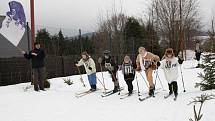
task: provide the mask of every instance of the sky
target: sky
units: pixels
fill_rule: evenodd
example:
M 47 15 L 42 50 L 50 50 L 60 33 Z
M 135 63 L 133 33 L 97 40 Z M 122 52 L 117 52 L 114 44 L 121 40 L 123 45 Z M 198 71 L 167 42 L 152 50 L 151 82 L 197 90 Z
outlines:
M 109 12 L 116 6 L 118 12 L 122 8 L 124 13 L 130 16 L 140 17 L 144 18 L 147 12 L 147 8 L 150 4 L 150 0 L 35 0 L 35 20 L 37 29 L 43 28 L 47 28 L 50 33 L 53 34 L 57 33 L 61 29 L 65 36 L 72 36 L 78 34 L 78 29 L 82 29 L 82 33 L 94 32 L 98 28 L 99 16 L 105 16 L 109 10 Z M 209 28 L 211 18 L 215 15 L 215 0 L 199 0 L 200 4 L 200 13 L 203 25 L 205 29 Z M 0 6 L 0 14 L 3 9 L 9 6 L 1 6 L 7 4 L 6 2 L 11 0 L 0 0 L 1 5 Z M 26 4 L 25 9 L 29 9 L 29 1 L 23 0 L 19 0 Z M 29 17 L 29 10 L 27 14 L 28 19 Z
M 91 32 L 96 30 L 98 26 L 99 17 L 102 13 L 104 15 L 108 12 L 106 11 L 111 11 L 114 5 L 117 7 L 119 12 L 121 8 L 121 3 L 122 5 L 123 11 L 127 14 L 131 16 L 142 17 L 146 14 L 147 8 L 150 4 L 150 0 L 35 0 L 35 5 L 36 23 L 38 28 L 44 27 L 45 26 L 51 30 L 59 29 L 61 28 L 66 35 L 71 33 L 72 34 L 77 34 L 79 28 L 81 29 L 83 34 L 84 33 Z M 210 20 L 212 15 L 214 15 L 215 17 L 215 0 L 199 0 L 200 4 L 200 7 L 202 23 L 207 29 L 209 26 Z
M 62 29 L 64 33 L 69 34 L 68 31 L 72 33 L 78 34 L 78 31 L 79 27 L 82 31 L 82 33 L 84 33 L 91 32 L 96 30 L 98 26 L 97 26 L 99 21 L 99 17 L 101 14 L 106 15 L 107 11 L 111 11 L 114 7 L 119 8 L 118 10 L 119 12 L 121 7 L 120 4 L 122 4 L 123 12 L 124 12 L 129 15 L 140 16 L 147 7 L 143 4 L 146 4 L 145 0 L 36 0 L 35 3 L 35 14 L 37 15 L 36 20 L 37 27 L 42 27 L 46 26 L 46 27 L 51 29 L 60 28 Z M 50 6 L 48 4 L 51 2 Z

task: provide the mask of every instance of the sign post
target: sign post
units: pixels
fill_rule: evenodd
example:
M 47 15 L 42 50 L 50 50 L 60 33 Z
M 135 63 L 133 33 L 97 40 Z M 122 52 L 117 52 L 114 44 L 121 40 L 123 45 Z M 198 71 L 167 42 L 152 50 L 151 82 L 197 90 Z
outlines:
M 30 0 L 31 12 L 31 34 L 32 44 L 32 48 L 34 48 L 35 38 L 35 24 L 34 11 L 34 0 Z

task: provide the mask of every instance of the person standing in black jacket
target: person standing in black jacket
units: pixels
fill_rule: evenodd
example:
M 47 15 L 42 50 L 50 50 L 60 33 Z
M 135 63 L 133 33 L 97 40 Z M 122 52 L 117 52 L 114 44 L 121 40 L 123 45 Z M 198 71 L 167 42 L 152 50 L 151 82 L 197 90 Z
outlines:
M 109 50 L 105 50 L 104 52 L 104 56 L 99 58 L 98 61 L 98 63 L 105 66 L 106 71 L 108 71 L 111 75 L 112 80 L 114 84 L 114 88 L 113 92 L 118 92 L 119 90 L 119 82 L 117 78 L 118 65 L 117 65 L 116 61 L 113 56 L 110 55 L 110 51 Z
M 44 88 L 45 74 L 45 55 L 46 57 L 44 50 L 40 48 L 40 44 L 37 42 L 34 43 L 35 48 L 27 54 L 24 50 L 22 53 L 23 53 L 25 58 L 29 60 L 31 59 L 32 63 L 33 72 L 33 76 L 34 90 L 36 91 L 43 90 L 44 92 Z
M 195 67 L 198 68 L 200 67 L 200 61 L 202 50 L 200 49 L 200 45 L 199 41 L 197 41 L 196 46 L 195 52 L 196 60 L 198 61 L 198 65 Z

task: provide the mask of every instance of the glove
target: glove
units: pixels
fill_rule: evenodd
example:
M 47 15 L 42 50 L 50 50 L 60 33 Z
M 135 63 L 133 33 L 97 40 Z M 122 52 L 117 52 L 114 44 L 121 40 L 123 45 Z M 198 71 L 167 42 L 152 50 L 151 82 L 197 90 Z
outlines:
M 161 64 L 158 60 L 157 65 L 158 68 Z
M 87 68 L 92 71 L 92 68 L 91 67 Z
M 100 65 L 102 63 L 102 59 L 103 58 L 99 57 L 98 62 Z
M 178 63 L 181 64 L 182 64 L 184 60 L 179 57 L 178 58 Z
M 75 60 L 74 65 L 78 64 L 77 60 L 76 62 Z
M 23 55 L 27 53 L 25 51 L 21 51 L 21 52 Z
M 35 53 L 31 53 L 31 55 L 37 56 L 37 54 Z
M 140 69 L 142 68 L 138 67 L 137 66 L 136 71 L 140 72 L 142 70 Z

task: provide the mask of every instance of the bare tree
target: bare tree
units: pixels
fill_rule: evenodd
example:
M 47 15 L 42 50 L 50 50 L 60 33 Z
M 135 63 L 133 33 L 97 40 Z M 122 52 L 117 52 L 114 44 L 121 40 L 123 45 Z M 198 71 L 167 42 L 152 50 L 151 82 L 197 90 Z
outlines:
M 178 51 L 186 49 L 186 41 L 190 41 L 191 39 L 194 35 L 195 34 L 193 30 L 197 30 L 200 26 L 199 13 L 199 5 L 198 0 L 153 0 L 152 3 L 151 8 L 153 12 L 154 13 L 152 18 L 159 34 L 161 36 L 162 40 L 166 40 L 168 44 L 168 46 L 173 48 L 176 52 L 180 52 Z
M 98 29 L 97 33 L 97 37 L 99 41 L 99 44 L 97 44 L 98 48 L 100 48 L 102 52 L 102 49 L 106 49 L 110 49 L 111 52 L 117 54 L 122 54 L 124 51 L 124 30 L 127 19 L 127 17 L 124 13 L 122 9 L 122 5 L 121 4 L 121 8 L 120 12 L 117 11 L 115 5 L 112 6 L 114 6 L 111 11 L 110 13 L 109 10 L 106 14 L 106 16 L 103 16 L 104 14 L 100 16 L 99 17 Z
M 211 30 L 208 31 L 208 33 L 210 37 L 211 48 L 211 52 L 215 52 L 215 42 L 214 44 L 215 40 L 215 34 L 214 21 L 214 17 L 211 21 Z

